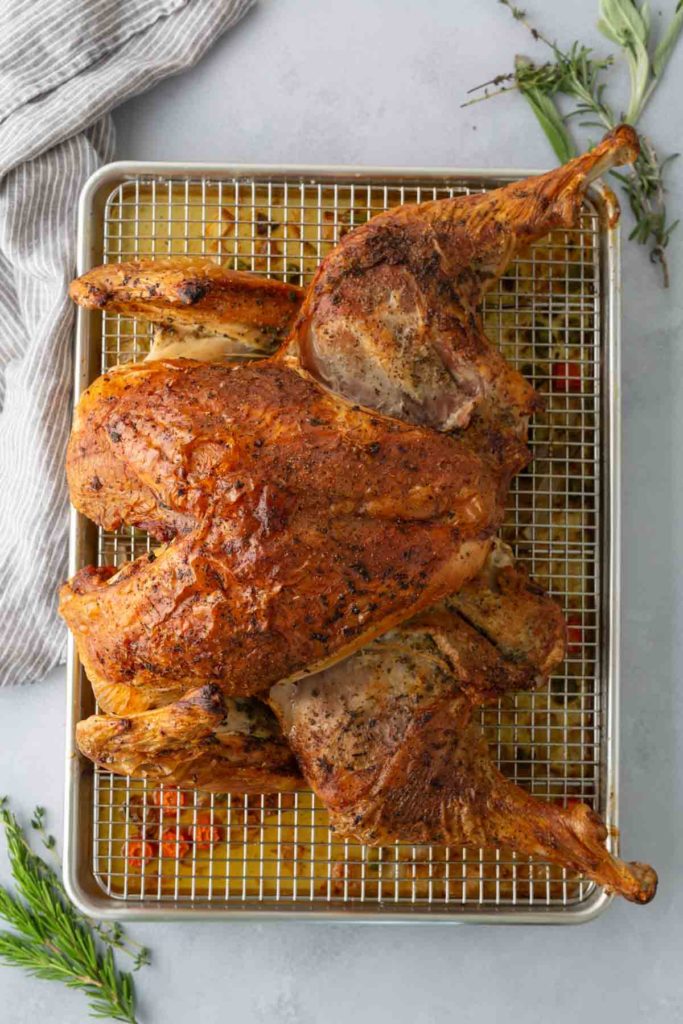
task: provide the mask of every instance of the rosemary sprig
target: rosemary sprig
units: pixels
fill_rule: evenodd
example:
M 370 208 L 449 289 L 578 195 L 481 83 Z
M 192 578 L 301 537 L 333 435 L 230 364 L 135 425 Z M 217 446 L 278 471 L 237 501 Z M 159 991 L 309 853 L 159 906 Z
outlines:
M 556 69 L 550 65 L 538 68 L 521 55 L 515 59 L 515 69 L 514 76 L 520 90 L 523 94 L 545 133 L 559 161 L 564 164 L 575 155 L 573 142 L 567 131 L 562 117 L 553 97 L 558 88 L 551 83 Z M 538 76 L 543 79 L 543 85 L 537 85 Z
M 0 802 L 0 822 L 4 828 L 10 865 L 17 893 L 0 886 L 0 915 L 14 930 L 0 932 L 0 961 L 20 967 L 37 977 L 61 982 L 87 994 L 91 1016 L 136 1024 L 134 987 L 131 974 L 120 970 L 113 955 L 115 949 L 127 952 L 134 957 L 136 968 L 149 961 L 148 951 L 141 947 L 133 949 L 118 924 L 111 928 L 95 925 L 77 911 L 68 898 L 56 870 L 32 849 L 21 826 L 3 798 Z M 44 808 L 36 808 L 30 824 L 39 834 L 45 848 L 55 853 L 55 839 L 45 831 Z
M 98 936 L 104 944 L 130 957 L 133 961 L 133 971 L 137 971 L 143 966 L 150 964 L 151 960 L 150 950 L 128 936 L 118 922 L 106 925 L 94 922 L 88 919 L 87 923 Z M 39 834 L 43 846 L 52 853 L 56 866 L 56 870 L 53 874 L 53 882 L 67 902 L 68 896 L 61 881 L 61 866 L 56 851 L 56 841 L 54 836 L 46 832 L 45 821 L 46 810 L 38 805 L 35 809 L 30 823 L 32 828 Z
M 647 138 L 640 135 L 641 152 L 634 166 L 633 172 L 624 174 L 613 170 L 612 175 L 620 181 L 627 196 L 636 221 L 635 226 L 628 237 L 642 244 L 651 243 L 650 256 L 653 263 L 658 263 L 661 268 L 665 287 L 669 287 L 669 274 L 665 251 L 672 233 L 679 223 L 679 219 L 668 223 L 664 195 L 663 172 L 667 165 L 676 158 L 678 154 L 673 154 L 660 162 L 656 152 Z
M 629 67 L 631 87 L 629 103 L 625 114 L 617 116 L 605 99 L 605 73 L 615 61 L 612 57 L 596 59 L 589 48 L 576 42 L 566 51 L 528 22 L 525 12 L 508 0 L 499 0 L 530 32 L 535 41 L 541 42 L 551 51 L 551 59 L 541 65 L 522 57 L 516 57 L 514 71 L 500 75 L 469 92 L 484 92 L 464 105 L 512 90 L 518 90 L 527 101 L 559 160 L 564 163 L 578 152 L 568 121 L 577 117 L 581 127 L 611 129 L 624 119 L 636 125 L 665 70 L 683 28 L 683 0 L 679 0 L 674 13 L 659 43 L 653 48 L 651 25 L 647 5 L 636 0 L 600 0 L 600 30 L 609 39 L 617 44 Z M 613 174 L 621 183 L 635 219 L 635 225 L 630 237 L 650 248 L 650 260 L 661 267 L 664 286 L 668 288 L 669 274 L 665 252 L 678 220 L 670 224 L 666 208 L 664 172 L 676 155 L 660 159 L 651 141 L 640 132 L 641 154 L 629 171 Z M 574 107 L 564 115 L 558 104 L 559 96 L 571 98 Z

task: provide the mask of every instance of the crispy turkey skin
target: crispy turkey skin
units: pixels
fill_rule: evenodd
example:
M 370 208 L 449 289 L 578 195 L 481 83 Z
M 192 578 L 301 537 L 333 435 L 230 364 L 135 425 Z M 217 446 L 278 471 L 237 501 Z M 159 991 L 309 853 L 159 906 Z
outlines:
M 255 699 L 225 698 L 218 686 L 208 685 L 190 692 L 182 699 L 166 707 L 130 716 L 94 715 L 77 724 L 76 739 L 81 752 L 100 767 L 115 773 L 161 783 L 197 788 L 205 791 L 256 794 L 301 788 L 305 785 L 292 752 L 269 709 Z
M 221 358 L 227 355 L 266 353 L 273 351 L 288 335 L 303 298 L 301 289 L 278 281 L 239 271 L 229 270 L 206 258 L 191 256 L 155 260 L 149 259 L 96 267 L 71 283 L 69 291 L 72 300 L 86 309 L 121 313 L 152 322 L 155 326 L 155 338 L 149 358 L 173 358 L 191 356 L 204 359 Z
M 253 786 L 257 766 L 261 792 L 276 792 L 283 786 L 283 765 L 290 775 L 293 757 L 273 718 L 268 718 L 263 704 L 255 698 L 225 698 L 217 685 L 207 685 L 162 708 L 129 716 L 95 715 L 78 724 L 76 737 L 81 753 L 109 771 L 217 791 L 243 791 L 247 783 Z M 468 694 L 475 703 L 488 703 L 506 692 L 540 686 L 563 659 L 566 629 L 560 609 L 512 558 L 511 550 L 497 540 L 480 575 L 463 587 L 458 596 L 470 614 L 477 608 L 491 609 L 486 636 L 461 615 L 450 599 L 412 620 L 405 629 L 431 643 L 435 658 L 446 666 L 453 679 L 453 689 Z
M 459 439 L 366 412 L 334 398 L 311 381 L 274 362 L 234 366 L 164 361 L 120 368 L 97 381 L 81 400 L 67 458 L 68 474 L 73 501 L 94 520 L 112 529 L 124 521 L 147 529 L 158 539 L 176 538 L 151 561 L 146 555 L 118 571 L 85 569 L 61 589 L 61 611 L 77 639 L 81 658 L 103 709 L 124 714 L 164 705 L 206 681 L 218 683 L 227 694 L 257 694 L 279 679 L 310 672 L 354 650 L 407 615 L 456 590 L 480 569 L 501 519 L 508 481 L 495 458 L 476 453 Z M 518 467 L 526 461 L 526 449 L 518 444 Z

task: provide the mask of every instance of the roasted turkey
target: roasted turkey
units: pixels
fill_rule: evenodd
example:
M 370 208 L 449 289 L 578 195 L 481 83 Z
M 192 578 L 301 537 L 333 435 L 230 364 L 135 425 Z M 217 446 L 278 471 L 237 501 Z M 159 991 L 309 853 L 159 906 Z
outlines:
M 608 167 L 636 157 L 637 136 L 623 125 L 589 153 L 553 172 L 494 192 L 390 210 L 350 234 L 323 262 L 307 294 L 240 285 L 229 272 L 186 260 L 99 267 L 71 286 L 81 304 L 143 315 L 159 325 L 153 363 L 117 368 L 95 382 L 79 404 L 67 462 L 73 503 L 103 527 L 135 524 L 167 546 L 119 570 L 86 568 L 64 586 L 60 604 L 102 708 L 125 716 L 95 716 L 79 726 L 79 744 L 89 756 L 114 770 L 240 791 L 301 785 L 281 738 L 257 702 L 234 702 L 234 694 L 267 694 L 306 781 L 324 801 L 337 830 L 362 841 L 503 845 L 571 867 L 638 902 L 653 896 L 657 878 L 649 867 L 618 862 L 604 849 L 605 829 L 586 805 L 565 809 L 537 801 L 497 773 L 471 715 L 477 704 L 545 678 L 564 650 L 556 616 L 533 613 L 545 599 L 515 570 L 492 577 L 492 545 L 511 477 L 527 462 L 527 420 L 540 403 L 532 388 L 488 345 L 477 304 L 518 249 L 554 228 L 575 224 L 587 184 Z M 242 354 L 246 344 L 262 350 L 282 337 L 299 311 L 287 339 L 272 358 L 239 366 L 164 359 L 163 343 L 204 358 Z M 255 753 L 243 709 L 261 729 Z M 231 288 L 239 299 L 239 316 L 230 309 Z M 200 311 L 199 331 L 192 326 L 192 306 Z

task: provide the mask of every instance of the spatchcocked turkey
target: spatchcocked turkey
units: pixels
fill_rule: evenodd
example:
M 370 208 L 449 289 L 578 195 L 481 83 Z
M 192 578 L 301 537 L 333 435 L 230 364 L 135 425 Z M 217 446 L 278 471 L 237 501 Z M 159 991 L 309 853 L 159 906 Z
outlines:
M 502 844 L 570 866 L 638 902 L 653 896 L 657 878 L 649 867 L 616 862 L 604 849 L 605 829 L 585 805 L 564 809 L 535 800 L 496 772 L 472 715 L 477 704 L 544 678 L 562 656 L 564 626 L 548 609 L 534 619 L 533 585 L 491 579 L 492 546 L 511 477 L 527 462 L 526 430 L 538 400 L 531 387 L 488 345 L 477 304 L 517 250 L 553 228 L 575 224 L 587 184 L 608 167 L 635 158 L 638 143 L 632 130 L 622 125 L 589 153 L 554 172 L 489 193 L 391 210 L 348 235 L 322 263 L 308 293 L 241 284 L 230 273 L 180 261 L 164 263 L 158 284 L 153 263 L 97 268 L 75 283 L 71 294 L 84 305 L 136 313 L 160 323 L 155 358 L 169 345 L 210 359 L 251 342 L 262 348 L 290 333 L 273 358 L 230 366 L 164 359 L 117 368 L 95 382 L 80 402 L 67 461 L 73 503 L 108 529 L 126 523 L 146 529 L 165 546 L 123 569 L 84 569 L 62 589 L 61 607 L 102 707 L 127 717 L 97 716 L 80 725 L 78 742 L 90 757 L 117 770 L 188 781 L 209 788 L 233 774 L 237 789 L 299 786 L 276 725 L 257 702 L 234 701 L 235 695 L 260 694 L 273 708 L 306 783 L 323 799 L 339 832 L 375 844 L 391 841 Z

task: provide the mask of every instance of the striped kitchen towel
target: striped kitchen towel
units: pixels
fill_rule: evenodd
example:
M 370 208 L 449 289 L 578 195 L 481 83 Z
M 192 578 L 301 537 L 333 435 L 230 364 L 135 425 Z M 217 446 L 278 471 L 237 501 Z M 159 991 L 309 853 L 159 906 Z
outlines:
M 110 109 L 162 79 L 192 66 L 218 36 L 242 16 L 254 0 L 43 0 L 17 0 L 0 6 L 0 529 L 0 685 L 37 680 L 64 657 L 65 633 L 56 611 L 56 589 L 65 576 L 68 506 L 63 463 L 71 416 L 73 308 L 67 298 L 67 285 L 75 270 L 76 199 L 84 182 L 100 164 L 113 158 L 114 144 Z

